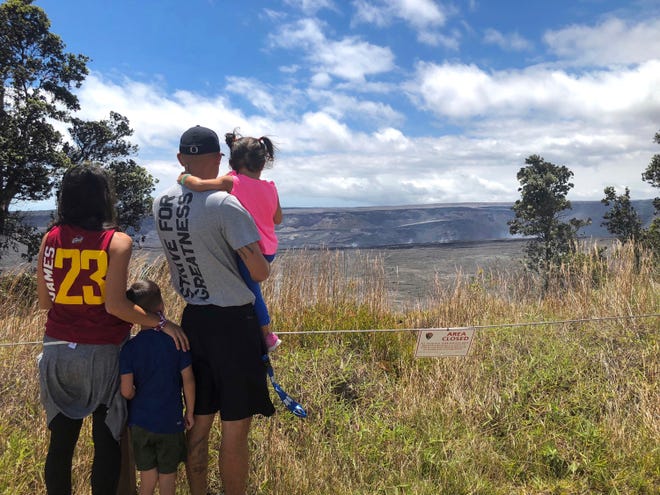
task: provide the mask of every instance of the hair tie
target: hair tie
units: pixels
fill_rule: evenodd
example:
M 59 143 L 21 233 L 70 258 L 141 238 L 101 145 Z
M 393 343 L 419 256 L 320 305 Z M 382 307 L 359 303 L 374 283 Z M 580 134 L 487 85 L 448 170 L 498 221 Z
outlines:
M 180 178 L 179 182 L 181 186 L 185 186 L 185 183 L 186 179 L 190 177 L 192 175 L 188 173 L 186 174 L 185 174 Z

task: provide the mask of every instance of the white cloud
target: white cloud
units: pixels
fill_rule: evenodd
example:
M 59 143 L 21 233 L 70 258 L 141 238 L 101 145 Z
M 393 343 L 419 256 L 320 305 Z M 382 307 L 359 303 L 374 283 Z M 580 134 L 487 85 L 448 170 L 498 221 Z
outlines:
M 366 76 L 390 71 L 394 66 L 394 56 L 389 48 L 381 47 L 353 38 L 345 38 L 339 41 L 327 43 L 324 47 L 318 46 L 316 55 L 321 66 L 325 71 L 343 79 L 351 81 L 362 81 Z
M 314 136 L 319 144 L 313 147 L 318 150 L 342 148 L 350 139 L 351 131 L 347 126 L 325 112 L 315 112 L 313 113 L 308 113 L 302 116 L 301 124 L 307 129 L 310 136 Z
M 434 46 L 442 46 L 451 51 L 458 51 L 460 47 L 460 33 L 456 31 L 452 31 L 449 35 L 443 34 L 439 32 L 427 30 L 428 31 L 422 31 L 418 33 L 418 40 L 422 43 Z
M 410 141 L 400 130 L 389 127 L 374 133 L 374 138 L 378 141 L 383 144 L 383 148 L 389 150 L 404 151 L 410 147 Z
M 372 23 L 382 27 L 390 24 L 393 19 L 401 19 L 418 29 L 422 29 L 432 26 L 441 26 L 445 24 L 446 20 L 446 14 L 442 7 L 437 3 L 432 0 L 379 0 L 375 1 L 357 0 L 353 2 L 356 10 L 355 21 Z
M 224 96 L 204 97 L 188 91 L 176 91 L 171 94 L 166 94 L 157 86 L 125 79 L 119 82 L 112 82 L 96 74 L 91 74 L 86 80 L 78 94 L 82 109 L 76 116 L 89 120 L 107 119 L 111 109 L 127 117 L 135 133 L 130 140 L 140 147 L 139 158 L 150 166 L 161 163 L 153 172 L 157 178 L 166 183 L 168 178 L 162 176 L 162 164 L 170 159 L 175 170 L 178 166 L 176 156 L 180 134 L 187 128 L 198 124 L 213 128 L 220 134 L 239 126 L 245 134 L 256 133 L 263 136 L 272 130 L 272 126 L 261 117 L 248 119 L 238 108 L 231 107 Z
M 633 69 L 607 70 L 571 74 L 563 71 L 534 66 L 524 70 L 487 72 L 474 65 L 419 63 L 414 79 L 405 86 L 419 106 L 441 117 L 466 118 L 488 114 L 492 119 L 504 115 L 527 115 L 531 118 L 547 118 L 550 114 L 555 118 L 581 118 L 600 121 L 613 118 L 629 118 L 631 112 L 644 120 L 660 116 L 660 60 L 647 62 Z
M 334 4 L 332 0 L 284 0 L 284 3 L 295 8 L 300 10 L 307 15 L 314 14 L 323 9 L 335 10 Z
M 311 81 L 311 86 L 320 88 L 323 87 L 329 87 L 332 82 L 332 77 L 328 73 L 324 72 L 318 72 L 312 76 Z
M 265 7 L 261 12 L 261 16 L 269 19 L 274 22 L 284 22 L 284 19 L 286 19 L 287 15 L 285 12 L 277 10 L 270 9 Z
M 441 45 L 453 50 L 457 50 L 459 38 L 456 32 L 447 34 L 436 31 L 446 25 L 449 9 L 438 2 L 431 0 L 379 0 L 375 1 L 361 0 L 356 0 L 353 2 L 355 9 L 354 24 L 365 23 L 375 25 L 382 28 L 387 27 L 397 20 L 401 20 L 410 26 L 417 34 L 418 41 L 434 46 Z
M 596 75 L 564 81 L 558 74 L 530 86 L 585 84 L 580 92 L 583 98 L 595 92 L 579 111 L 581 118 L 568 118 L 577 111 L 557 108 L 558 115 L 541 118 L 528 118 L 528 106 L 516 104 L 516 98 L 499 95 L 513 108 L 502 110 L 489 92 L 501 90 L 505 77 L 520 95 L 534 79 L 525 71 L 488 74 L 474 67 L 460 66 L 464 71 L 456 86 L 454 97 L 459 99 L 459 104 L 441 109 L 468 118 L 479 112 L 490 115 L 471 122 L 468 133 L 462 136 L 413 137 L 387 123 L 370 134 L 347 124 L 345 114 L 353 106 L 360 113 L 372 112 L 374 120 L 396 111 L 377 101 L 361 100 L 330 92 L 319 92 L 313 97 L 327 100 L 326 108 L 284 118 L 261 111 L 247 116 L 225 97 L 207 96 L 182 91 L 166 94 L 156 86 L 127 80 L 112 83 L 96 75 L 89 76 L 79 93 L 85 119 L 107 118 L 111 109 L 127 116 L 135 132 L 134 141 L 141 146 L 138 161 L 160 180 L 158 190 L 166 188 L 181 170 L 175 156 L 181 131 L 198 123 L 215 129 L 221 134 L 238 126 L 244 135 L 270 135 L 278 146 L 275 166 L 266 177 L 276 181 L 284 206 L 330 206 L 412 204 L 436 202 L 485 201 L 514 201 L 517 197 L 516 173 L 530 154 L 538 153 L 548 160 L 569 167 L 575 174 L 571 199 L 598 199 L 606 185 L 629 186 L 634 198 L 653 197 L 653 190 L 638 177 L 658 148 L 651 142 L 660 120 L 656 104 L 654 118 L 641 119 L 636 115 L 617 120 L 602 109 L 613 106 L 624 112 L 640 85 L 636 80 L 645 80 L 648 87 L 653 86 L 648 74 L 660 73 L 656 64 L 648 67 L 618 75 L 614 80 L 631 80 L 619 103 L 600 100 L 616 99 L 606 90 L 605 77 Z M 545 111 L 554 106 L 560 107 L 562 92 L 549 88 L 545 94 L 523 99 L 523 103 L 545 101 Z M 648 89 L 640 102 L 640 111 L 648 110 L 650 94 Z M 468 113 L 460 113 L 461 102 L 472 106 Z
M 325 39 L 320 22 L 313 19 L 303 19 L 294 23 L 282 25 L 278 31 L 270 36 L 271 45 L 286 48 L 299 48 L 307 50 L 324 43 Z
M 271 36 L 271 42 L 273 46 L 291 49 L 295 48 L 303 50 L 306 58 L 314 72 L 327 74 L 347 81 L 360 82 L 364 81 L 367 76 L 391 71 L 394 67 L 394 55 L 389 48 L 372 44 L 355 37 L 348 37 L 335 41 L 327 39 L 322 30 L 321 24 L 311 19 L 304 19 L 293 24 L 283 25 L 278 32 Z
M 249 101 L 252 106 L 265 113 L 271 115 L 277 113 L 277 106 L 272 94 L 268 89 L 268 87 L 256 79 L 236 77 L 228 77 L 226 87 L 227 91 L 233 93 L 242 95 Z
M 305 200 L 332 206 L 422 204 L 427 203 L 483 201 L 508 201 L 515 196 L 517 186 L 515 176 L 520 165 L 512 162 L 502 166 L 484 167 L 484 163 L 473 163 L 451 150 L 461 150 L 460 139 L 430 140 L 411 142 L 404 146 L 397 146 L 371 138 L 372 146 L 351 152 L 339 149 L 335 152 L 316 156 L 311 160 L 302 157 L 284 158 L 269 173 L 276 182 L 282 198 L 307 197 L 298 204 L 294 203 L 287 206 L 305 206 Z M 301 171 L 316 178 L 306 184 L 303 192 L 299 189 Z M 495 163 L 489 160 L 487 166 Z
M 392 124 L 404 122 L 404 116 L 385 103 L 371 100 L 360 99 L 356 97 L 328 90 L 314 90 L 310 89 L 307 94 L 312 101 L 316 102 L 321 109 L 336 118 L 345 119 L 349 119 L 355 121 L 371 123 Z
M 441 26 L 445 24 L 446 20 L 446 14 L 442 7 L 436 2 L 432 0 L 393 0 L 391 4 L 394 11 L 397 15 L 414 26 L 420 28 L 424 28 L 430 26 Z
M 280 66 L 279 69 L 282 73 L 290 74 L 294 74 L 298 72 L 301 68 L 298 64 L 291 64 L 293 65 L 285 66 Z
M 546 42 L 562 61 L 512 70 L 491 71 L 474 64 L 420 61 L 407 82 L 397 82 L 392 50 L 356 36 L 328 37 L 321 21 L 308 19 L 284 25 L 269 38 L 272 46 L 302 51 L 304 63 L 294 57 L 283 70 L 289 82 L 264 83 L 257 77 L 227 77 L 223 92 L 202 95 L 191 91 L 164 92 L 162 80 L 147 84 L 127 79 L 111 81 L 92 73 L 79 92 L 82 118 L 106 119 L 111 109 L 127 116 L 135 130 L 134 141 L 141 147 L 138 161 L 160 179 L 159 190 L 168 186 L 180 169 L 175 157 L 180 133 L 191 125 L 203 124 L 223 133 L 237 126 L 244 135 L 270 135 L 279 147 L 274 168 L 266 175 L 277 182 L 284 206 L 336 206 L 406 204 L 471 201 L 512 201 L 518 198 L 516 175 L 528 155 L 538 153 L 551 162 L 569 167 L 575 173 L 570 199 L 598 199 L 605 186 L 630 187 L 633 198 L 647 198 L 658 194 L 639 177 L 658 147 L 651 141 L 660 121 L 660 57 L 651 56 L 658 42 L 645 38 L 658 21 L 629 25 L 610 20 L 595 27 L 570 28 L 546 34 Z M 525 40 L 493 30 L 487 39 L 507 49 L 525 48 Z M 403 2 L 377 3 L 373 14 L 401 15 Z M 409 118 L 427 120 L 428 136 L 411 135 Z M 628 52 L 606 54 L 605 38 L 616 36 Z M 406 115 L 406 104 L 395 96 L 403 88 L 418 108 L 414 117 Z M 572 63 L 597 60 L 599 69 L 567 70 Z M 458 134 L 442 135 L 443 123 Z M 387 73 L 387 82 L 367 79 Z M 626 60 L 627 66 L 609 66 L 609 62 Z M 646 39 L 643 56 L 636 44 Z M 289 86 L 295 73 L 296 87 Z M 431 28 L 417 32 L 434 33 Z
M 362 23 L 373 24 L 380 27 L 385 27 L 391 22 L 392 16 L 390 11 L 381 5 L 377 5 L 376 3 L 365 0 L 357 0 L 353 2 L 356 12 L 353 22 Z
M 616 64 L 637 64 L 660 59 L 660 18 L 649 19 L 637 24 L 630 24 L 620 19 L 611 18 L 595 26 L 574 25 L 560 30 L 549 31 L 544 35 L 544 39 L 550 50 L 565 62 L 583 65 L 597 65 L 604 66 Z
M 516 197 L 515 173 L 523 166 L 525 157 L 537 152 L 553 163 L 565 165 L 575 173 L 574 188 L 569 195 L 574 199 L 589 199 L 600 198 L 605 185 L 624 184 L 630 187 L 633 197 L 641 198 L 653 196 L 653 190 L 641 181 L 640 175 L 655 151 L 650 141 L 660 121 L 660 60 L 652 60 L 636 67 L 581 72 L 576 74 L 535 66 L 520 70 L 487 72 L 474 65 L 422 63 L 418 65 L 416 76 L 406 87 L 420 107 L 434 114 L 441 121 L 454 122 L 467 130 L 466 138 L 457 143 L 464 151 L 462 171 L 474 166 L 474 173 L 464 180 L 491 201 L 512 199 Z M 443 164 L 452 163 L 456 151 L 445 148 Z
M 299 89 L 285 83 L 276 86 L 261 81 L 255 78 L 248 78 L 229 76 L 226 80 L 225 90 L 228 95 L 236 95 L 246 102 L 242 106 L 248 110 L 269 118 L 285 119 L 289 116 L 297 114 L 307 105 L 306 100 L 307 96 Z
M 533 46 L 531 42 L 522 37 L 519 33 L 515 32 L 514 33 L 504 34 L 494 29 L 487 29 L 484 34 L 484 42 L 488 44 L 493 44 L 498 46 L 505 51 L 526 51 L 532 49 Z

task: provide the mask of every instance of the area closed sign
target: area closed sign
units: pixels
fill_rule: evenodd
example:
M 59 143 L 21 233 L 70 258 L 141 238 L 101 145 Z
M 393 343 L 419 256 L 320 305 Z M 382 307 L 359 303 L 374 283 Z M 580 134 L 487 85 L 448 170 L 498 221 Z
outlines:
M 466 356 L 470 349 L 473 340 L 475 329 L 471 328 L 443 329 L 425 329 L 418 332 L 417 344 L 415 353 L 415 357 L 437 357 Z

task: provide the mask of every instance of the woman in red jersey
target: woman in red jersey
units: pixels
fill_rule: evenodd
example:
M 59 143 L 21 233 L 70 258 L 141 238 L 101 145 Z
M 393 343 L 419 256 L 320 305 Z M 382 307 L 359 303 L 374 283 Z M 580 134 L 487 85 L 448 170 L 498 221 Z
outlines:
M 46 411 L 50 440 L 45 466 L 46 489 L 49 495 L 71 495 L 71 471 L 73 454 L 84 418 L 91 415 L 94 452 L 91 481 L 93 495 L 115 495 L 120 471 L 120 453 L 119 438 L 126 419 L 126 404 L 120 393 L 118 358 L 121 345 L 127 340 L 133 323 L 149 328 L 159 328 L 172 336 L 178 348 L 188 349 L 188 342 L 180 327 L 157 314 L 146 312 L 126 298 L 128 270 L 132 247 L 131 238 L 115 229 L 114 192 L 104 172 L 96 166 L 77 166 L 66 173 L 61 183 L 56 224 L 44 235 L 38 258 L 37 279 L 40 308 L 48 310 L 43 351 L 39 364 L 41 401 Z

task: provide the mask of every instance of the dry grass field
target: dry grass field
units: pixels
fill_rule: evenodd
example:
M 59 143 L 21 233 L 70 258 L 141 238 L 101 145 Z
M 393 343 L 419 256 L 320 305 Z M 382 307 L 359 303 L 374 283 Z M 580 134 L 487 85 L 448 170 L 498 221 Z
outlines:
M 449 495 L 660 494 L 660 411 L 659 374 L 660 282 L 658 268 L 646 254 L 638 263 L 630 247 L 611 248 L 603 261 L 588 250 L 579 263 L 560 272 L 545 295 L 540 292 L 538 281 L 501 259 L 502 266 L 483 266 L 467 247 L 460 257 L 474 264 L 439 267 L 438 260 L 449 258 L 440 251 L 400 250 L 396 253 L 364 251 L 289 251 L 278 257 L 264 291 L 272 312 L 274 328 L 284 341 L 272 358 L 279 383 L 310 413 L 305 421 L 293 416 L 274 398 L 278 412 L 272 419 L 256 418 L 251 438 L 250 494 L 278 495 L 381 494 Z M 45 315 L 36 310 L 33 278 L 29 272 L 3 276 L 0 286 L 0 343 L 0 368 L 0 494 L 44 493 L 43 468 L 48 436 L 39 400 L 36 363 Z M 482 325 L 469 357 L 414 359 L 415 329 Z M 137 256 L 132 263 L 132 278 L 148 277 L 164 286 L 169 317 L 178 319 L 183 303 L 169 288 L 169 276 L 161 259 L 154 261 Z M 92 446 L 88 427 L 83 431 L 74 462 L 75 494 L 88 495 Z M 415 290 L 402 290 L 403 283 L 414 285 L 418 276 L 429 282 Z M 212 468 L 211 492 L 221 491 L 216 468 Z M 397 332 L 331 333 L 350 330 L 401 329 Z M 177 493 L 188 494 L 183 468 Z M 398 260 L 416 260 L 420 265 L 406 265 Z M 621 317 L 603 320 L 589 320 L 606 316 Z

